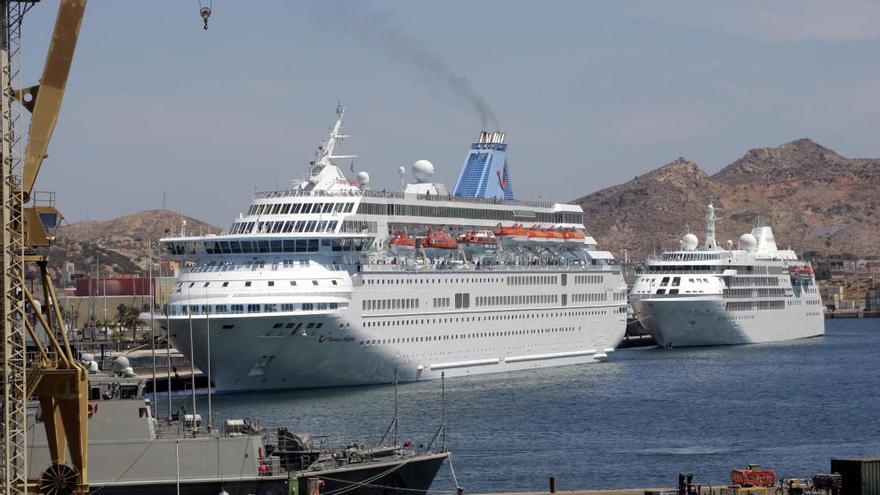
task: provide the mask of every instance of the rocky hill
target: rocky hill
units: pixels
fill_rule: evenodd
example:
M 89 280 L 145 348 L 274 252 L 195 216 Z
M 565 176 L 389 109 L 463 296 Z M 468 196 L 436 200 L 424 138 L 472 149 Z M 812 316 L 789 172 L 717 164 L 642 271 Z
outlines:
M 631 259 L 639 259 L 664 249 L 675 248 L 686 227 L 703 238 L 705 205 L 713 200 L 719 217 L 717 238 L 721 241 L 736 238 L 760 222 L 767 222 L 773 227 L 779 246 L 821 254 L 851 254 L 859 256 L 880 256 L 880 159 L 852 159 L 844 157 L 807 139 L 800 139 L 778 147 L 749 150 L 743 157 L 710 176 L 695 163 L 681 158 L 623 184 L 601 190 L 574 200 L 585 210 L 585 224 L 603 248 L 619 254 L 622 249 L 628 249 Z M 107 221 L 81 222 L 62 227 L 58 241 L 51 251 L 51 269 L 59 274 L 67 262 L 73 262 L 77 271 L 94 271 L 96 255 L 104 274 L 141 274 L 147 263 L 147 241 L 180 232 L 184 219 L 188 234 L 220 233 L 220 229 L 174 212 L 163 210 L 150 210 Z
M 219 233 L 221 229 L 192 218 L 167 210 L 149 210 L 106 221 L 88 221 L 62 226 L 58 235 L 56 243 L 50 250 L 50 268 L 56 273 L 60 273 L 68 262 L 74 263 L 76 271 L 94 273 L 96 257 L 103 275 L 143 273 L 148 261 L 148 239 L 155 241 L 172 233 L 176 234 L 180 232 L 184 221 L 186 221 L 186 232 L 192 234 Z
M 626 248 L 634 259 L 677 246 L 677 241 L 687 227 L 702 238 L 704 207 L 712 200 L 718 210 L 718 240 L 735 239 L 757 223 L 765 222 L 772 226 L 780 247 L 790 247 L 802 252 L 811 251 L 820 254 L 852 254 L 860 256 L 880 256 L 880 216 L 877 208 L 880 201 L 880 159 L 848 159 L 805 138 L 774 148 L 755 149 L 710 177 L 694 163 L 681 158 L 626 183 L 601 190 L 575 200 L 585 210 L 585 224 L 602 246 L 617 253 Z

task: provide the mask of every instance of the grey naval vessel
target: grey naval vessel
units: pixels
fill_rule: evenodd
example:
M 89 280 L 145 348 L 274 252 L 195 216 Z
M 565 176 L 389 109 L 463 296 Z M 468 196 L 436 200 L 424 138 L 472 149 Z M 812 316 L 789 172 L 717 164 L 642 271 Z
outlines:
M 220 428 L 212 429 L 196 414 L 181 411 L 168 418 L 156 418 L 144 393 L 145 381 L 139 378 L 112 373 L 99 372 L 89 374 L 89 452 L 88 463 L 90 492 L 111 495 L 153 495 L 175 493 L 194 495 L 240 494 L 277 495 L 324 493 L 379 495 L 427 492 L 448 454 L 444 446 L 430 451 L 435 442 L 428 443 L 428 450 L 415 451 L 391 436 L 376 445 L 355 444 L 334 448 L 326 444 L 326 438 L 293 432 L 284 427 L 268 428 L 247 419 L 226 419 Z M 37 406 L 29 412 L 28 465 L 32 479 L 40 479 L 42 466 L 50 465 L 49 450 Z M 47 482 L 59 494 L 68 493 L 77 484 L 75 472 L 66 480 L 62 473 Z
M 343 138 L 341 105 L 327 139 L 321 144 L 304 180 L 295 182 L 290 189 L 255 194 L 251 204 L 222 235 L 187 236 L 185 232 L 161 240 L 166 254 L 188 264 L 175 283 L 165 315 L 156 315 L 176 348 L 193 359 L 201 370 L 211 369 L 213 382 L 219 392 L 392 383 L 397 370 L 401 381 L 436 379 L 443 373 L 450 377 L 603 361 L 623 339 L 626 323 L 627 291 L 621 271 L 610 252 L 598 250 L 596 240 L 587 233 L 579 205 L 515 199 L 504 132 L 483 132 L 469 150 L 452 193 L 433 179 L 434 166 L 426 160 L 417 160 L 410 169 L 415 181 L 407 184 L 401 166 L 401 192 L 371 190 L 367 171 L 349 179 L 334 163 L 336 149 Z

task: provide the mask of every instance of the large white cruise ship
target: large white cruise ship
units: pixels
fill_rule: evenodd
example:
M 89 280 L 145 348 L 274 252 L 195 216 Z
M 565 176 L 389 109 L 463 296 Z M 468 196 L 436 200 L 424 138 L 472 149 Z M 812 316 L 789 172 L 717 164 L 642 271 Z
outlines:
M 794 251 L 778 249 L 770 226 L 760 226 L 739 237 L 737 250 L 729 240 L 723 248 L 716 244 L 714 207 L 710 204 L 707 208 L 707 230 L 704 245 L 700 249 L 698 237 L 688 232 L 680 241 L 680 250 L 663 253 L 660 258 L 647 261 L 644 271 L 636 278 L 629 298 L 637 318 L 662 347 L 708 346 L 782 341 L 824 335 L 823 309 L 811 265 L 798 259 Z
M 470 149 L 452 195 L 432 180 L 433 165 L 421 159 L 411 167 L 416 181 L 395 192 L 370 190 L 365 171 L 351 181 L 333 162 L 335 149 L 342 139 L 343 109 L 339 106 L 335 123 L 310 165 L 309 178 L 288 190 L 260 193 L 223 235 L 164 238 L 162 242 L 167 253 L 191 265 L 180 273 L 161 321 L 175 346 L 207 372 L 218 391 L 322 387 L 409 381 L 437 378 L 585 363 L 601 360 L 619 344 L 625 332 L 626 284 L 610 252 L 596 250 L 596 241 L 585 233 L 582 210 L 578 205 L 514 200 L 503 132 L 483 132 Z

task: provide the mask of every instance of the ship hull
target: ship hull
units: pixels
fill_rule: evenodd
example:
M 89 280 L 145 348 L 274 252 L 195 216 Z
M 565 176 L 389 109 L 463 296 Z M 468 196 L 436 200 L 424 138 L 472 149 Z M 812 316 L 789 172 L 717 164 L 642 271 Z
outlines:
M 727 311 L 723 300 L 719 297 L 685 299 L 681 298 L 644 300 L 634 298 L 632 305 L 637 317 L 661 347 L 717 346 L 762 343 L 793 340 L 824 335 L 824 320 L 819 309 L 803 306 L 778 310 Z
M 621 342 L 625 333 L 625 306 L 609 305 L 585 308 L 509 310 L 501 312 L 474 312 L 429 318 L 378 316 L 367 322 L 353 311 L 315 315 L 244 316 L 176 318 L 170 321 L 172 343 L 186 356 L 190 356 L 203 373 L 207 373 L 210 356 L 211 381 L 218 392 L 334 387 L 392 383 L 396 378 L 402 382 L 453 377 L 591 363 L 601 360 Z
M 347 493 L 362 495 L 387 495 L 417 491 L 423 493 L 429 489 L 448 454 L 437 454 L 430 456 L 422 456 L 406 460 L 393 460 L 386 462 L 375 462 L 357 466 L 350 465 L 339 469 L 291 473 L 290 477 L 282 476 L 249 477 L 227 480 L 217 479 L 183 480 L 179 482 L 172 480 L 141 482 L 94 483 L 89 486 L 91 491 L 109 495 L 155 495 L 179 492 L 194 495 L 215 495 L 225 490 L 228 494 L 281 495 L 292 493 L 308 494 L 309 478 L 322 481 L 321 492 L 343 490 Z

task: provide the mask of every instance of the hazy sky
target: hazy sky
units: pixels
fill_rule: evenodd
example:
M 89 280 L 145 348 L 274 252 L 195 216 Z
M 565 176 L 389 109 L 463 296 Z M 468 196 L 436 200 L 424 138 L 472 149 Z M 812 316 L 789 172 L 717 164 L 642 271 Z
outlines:
M 468 147 L 481 129 L 481 112 L 508 133 L 509 159 L 516 196 L 565 201 L 633 177 L 684 155 L 712 174 L 753 147 L 774 146 L 806 136 L 849 157 L 880 156 L 880 66 L 880 3 L 853 1 L 568 1 L 268 1 L 215 0 L 209 31 L 202 30 L 197 0 L 133 1 L 90 0 L 61 115 L 37 188 L 56 191 L 58 204 L 68 220 L 105 219 L 162 205 L 163 193 L 170 208 L 224 227 L 247 206 L 255 190 L 282 188 L 304 173 L 309 160 L 333 119 L 337 99 L 347 105 L 347 127 L 351 134 L 342 151 L 360 155 L 355 168 L 370 171 L 374 188 L 399 188 L 397 168 L 423 158 L 433 161 L 439 180 L 452 187 Z M 26 84 L 38 79 L 58 4 L 44 0 L 29 13 L 24 28 Z

